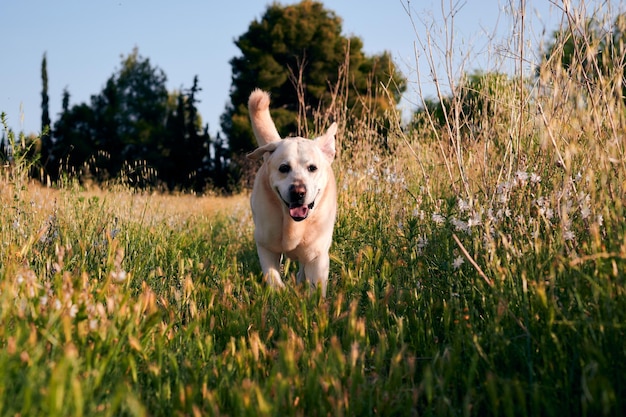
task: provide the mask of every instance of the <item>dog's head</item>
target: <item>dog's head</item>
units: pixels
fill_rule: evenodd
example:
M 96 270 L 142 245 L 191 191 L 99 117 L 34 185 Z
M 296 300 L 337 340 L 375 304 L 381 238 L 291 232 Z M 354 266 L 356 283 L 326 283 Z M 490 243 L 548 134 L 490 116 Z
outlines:
M 335 156 L 335 135 L 338 127 L 334 122 L 324 135 L 312 140 L 301 138 L 288 138 L 272 142 L 260 147 L 248 154 L 248 158 L 255 159 L 264 158 L 269 172 L 269 183 L 273 190 L 282 201 L 294 221 L 301 221 L 307 218 L 315 206 L 317 198 L 322 195 L 332 171 L 330 166 Z

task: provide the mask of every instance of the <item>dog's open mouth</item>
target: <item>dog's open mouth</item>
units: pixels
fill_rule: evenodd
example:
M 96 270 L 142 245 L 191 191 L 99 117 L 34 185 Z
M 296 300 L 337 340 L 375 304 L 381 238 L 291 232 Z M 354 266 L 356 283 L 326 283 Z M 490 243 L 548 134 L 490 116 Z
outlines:
M 289 212 L 290 215 L 294 221 L 298 222 L 306 219 L 314 206 L 314 202 L 307 205 L 295 203 L 288 204 Z

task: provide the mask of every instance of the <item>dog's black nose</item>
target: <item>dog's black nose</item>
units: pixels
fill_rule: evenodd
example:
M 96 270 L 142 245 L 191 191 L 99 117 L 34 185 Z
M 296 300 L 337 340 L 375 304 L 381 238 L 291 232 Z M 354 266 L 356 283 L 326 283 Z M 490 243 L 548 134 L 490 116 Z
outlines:
M 304 200 L 306 193 L 306 188 L 304 184 L 292 184 L 289 189 L 290 197 L 290 199 L 292 203 L 297 202 L 302 204 Z

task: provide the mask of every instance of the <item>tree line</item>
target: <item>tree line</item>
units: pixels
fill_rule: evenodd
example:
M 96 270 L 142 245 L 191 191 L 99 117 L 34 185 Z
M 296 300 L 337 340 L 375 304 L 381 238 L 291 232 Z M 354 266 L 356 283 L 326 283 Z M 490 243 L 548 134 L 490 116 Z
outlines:
M 42 60 L 41 135 L 37 138 L 26 138 L 29 159 L 34 160 L 31 175 L 44 181 L 56 182 L 73 177 L 100 183 L 121 180 L 134 187 L 157 187 L 164 190 L 190 190 L 201 192 L 209 188 L 228 192 L 235 191 L 246 171 L 244 154 L 255 147 L 255 140 L 248 119 L 247 96 L 256 87 L 271 91 L 273 104 L 272 113 L 281 135 L 308 135 L 307 126 L 314 126 L 320 111 L 335 107 L 338 94 L 344 99 L 343 106 L 356 114 L 360 111 L 381 115 L 381 129 L 389 111 L 398 111 L 396 105 L 406 88 L 406 79 L 397 71 L 390 53 L 369 56 L 364 53 L 361 38 L 342 36 L 342 19 L 316 1 L 304 0 L 286 7 L 276 3 L 269 5 L 260 19 L 252 21 L 247 31 L 234 41 L 241 54 L 231 59 L 232 82 L 229 102 L 221 117 L 221 134 L 212 136 L 197 109 L 198 95 L 201 89 L 197 75 L 191 82 L 191 86 L 177 91 L 167 91 L 165 73 L 135 49 L 121 60 L 120 68 L 106 80 L 101 92 L 91 96 L 89 103 L 70 104 L 70 92 L 65 90 L 62 97 L 62 110 L 55 121 L 50 118 L 49 109 L 47 62 L 45 53 Z M 558 59 L 560 68 L 586 83 L 606 79 L 609 74 L 624 74 L 623 56 L 626 37 L 626 18 L 619 14 L 609 29 L 591 19 L 587 24 L 585 34 L 566 28 L 555 31 L 543 52 L 545 63 Z M 463 75 L 457 90 L 445 97 L 425 100 L 423 106 L 417 109 L 411 127 L 437 129 L 447 125 L 451 109 L 455 105 L 469 129 L 478 129 L 505 114 L 500 104 L 504 93 L 517 94 L 516 82 L 503 73 L 477 73 Z M 0 138 L 0 159 L 10 159 L 6 135 Z M 574 74 L 572 62 L 581 62 L 584 74 Z M 625 82 L 615 93 L 623 102 L 626 90 Z M 540 63 L 536 74 L 540 79 L 548 70 Z M 342 117 L 342 123 L 349 129 L 350 118 Z M 489 100 L 493 95 L 501 98 L 497 101 Z
M 29 153 L 37 161 L 32 170 L 32 176 L 55 183 L 73 177 L 100 183 L 121 180 L 130 185 L 140 187 L 158 187 L 165 190 L 187 190 L 202 191 L 208 188 L 230 191 L 236 188 L 245 169 L 243 155 L 255 147 L 255 140 L 249 125 L 246 104 L 248 94 L 256 87 L 271 91 L 277 124 L 282 135 L 305 134 L 300 127 L 313 123 L 315 111 L 328 106 L 333 99 L 341 68 L 346 68 L 346 95 L 355 98 L 349 105 L 357 107 L 356 97 L 372 96 L 372 90 L 391 79 L 396 87 L 394 99 L 398 101 L 407 83 L 396 69 L 389 53 L 367 56 L 362 50 L 363 44 L 359 37 L 343 37 L 341 18 L 318 2 L 305 0 L 297 4 L 285 6 L 275 3 L 268 6 L 263 16 L 250 24 L 248 31 L 234 41 L 242 54 L 230 61 L 232 72 L 231 101 L 221 117 L 221 127 L 224 137 L 210 134 L 208 125 L 204 125 L 197 108 L 200 85 L 197 75 L 189 87 L 176 91 L 167 91 L 165 73 L 135 49 L 121 60 L 120 67 L 106 81 L 101 91 L 91 96 L 89 102 L 72 104 L 68 89 L 63 92 L 61 112 L 54 122 L 49 112 L 47 61 L 44 54 L 41 67 L 42 89 L 41 114 L 41 135 L 30 142 Z

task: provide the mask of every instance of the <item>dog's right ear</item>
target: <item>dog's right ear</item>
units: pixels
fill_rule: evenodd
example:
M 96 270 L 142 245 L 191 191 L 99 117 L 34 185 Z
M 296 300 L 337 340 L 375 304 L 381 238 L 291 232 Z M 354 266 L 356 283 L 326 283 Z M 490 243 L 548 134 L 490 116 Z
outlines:
M 265 156 L 268 153 L 272 153 L 276 148 L 279 144 L 279 142 L 271 142 L 263 146 L 259 147 L 253 151 L 247 154 L 247 158 L 249 159 L 258 160 Z

